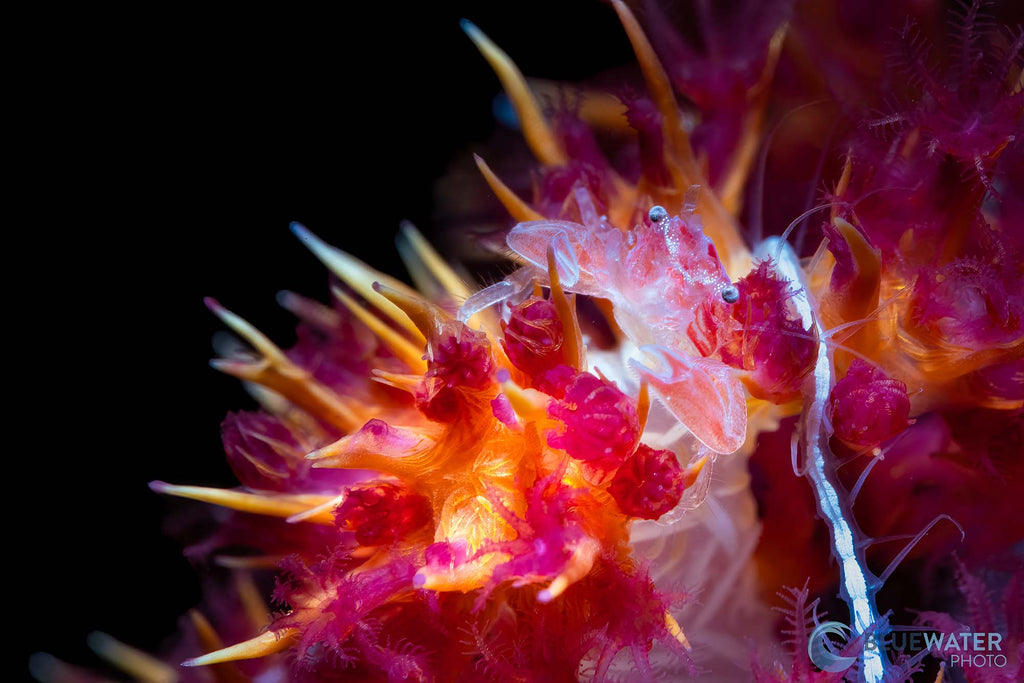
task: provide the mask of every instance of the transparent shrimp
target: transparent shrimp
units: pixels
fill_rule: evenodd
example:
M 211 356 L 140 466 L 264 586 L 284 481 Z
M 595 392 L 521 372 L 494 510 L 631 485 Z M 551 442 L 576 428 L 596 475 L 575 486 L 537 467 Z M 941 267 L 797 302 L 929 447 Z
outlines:
M 577 187 L 576 198 L 584 224 L 555 220 L 537 220 L 518 224 L 510 231 L 506 242 L 539 281 L 546 281 L 548 247 L 553 249 L 557 273 L 562 286 L 569 291 L 611 300 L 617 323 L 642 356 L 629 359 L 629 365 L 650 385 L 668 408 L 703 444 L 716 453 L 732 453 L 743 444 L 746 428 L 745 392 L 733 369 L 716 359 L 702 357 L 686 335 L 697 307 L 710 296 L 722 296 L 728 301 L 734 289 L 712 243 L 704 234 L 691 202 L 680 216 L 671 216 L 660 205 L 651 208 L 646 220 L 626 232 L 611 225 L 595 211 L 587 190 Z

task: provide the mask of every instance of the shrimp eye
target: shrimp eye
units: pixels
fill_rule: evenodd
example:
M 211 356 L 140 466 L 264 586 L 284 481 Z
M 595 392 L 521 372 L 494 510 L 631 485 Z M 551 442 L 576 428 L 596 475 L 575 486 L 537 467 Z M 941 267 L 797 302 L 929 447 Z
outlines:
M 649 212 L 649 220 L 654 224 L 660 223 L 669 217 L 668 212 L 662 206 L 656 205 L 651 208 Z
M 729 285 L 721 290 L 722 299 L 727 303 L 735 303 L 739 297 L 739 292 L 737 287 L 733 285 Z

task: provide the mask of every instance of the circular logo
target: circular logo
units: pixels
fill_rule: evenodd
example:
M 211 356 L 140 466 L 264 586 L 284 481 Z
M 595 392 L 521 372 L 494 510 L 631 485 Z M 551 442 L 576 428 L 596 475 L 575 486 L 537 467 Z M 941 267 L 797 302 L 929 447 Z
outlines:
M 840 654 L 847 643 L 849 636 L 852 632 L 849 626 L 840 622 L 832 621 L 827 621 L 818 625 L 812 632 L 808 641 L 808 657 L 813 664 L 823 671 L 832 672 L 841 672 L 846 670 L 856 661 L 858 657 L 844 656 Z M 829 636 L 837 636 L 841 642 L 837 645 Z

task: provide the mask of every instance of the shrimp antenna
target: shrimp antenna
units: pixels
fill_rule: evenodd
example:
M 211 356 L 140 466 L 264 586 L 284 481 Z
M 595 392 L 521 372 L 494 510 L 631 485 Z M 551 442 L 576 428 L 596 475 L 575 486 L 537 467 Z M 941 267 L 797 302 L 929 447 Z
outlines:
M 884 301 L 873 311 L 869 314 L 859 319 L 847 322 L 826 330 L 826 335 L 830 338 L 834 339 L 836 333 L 843 331 L 852 327 L 858 327 L 878 318 L 884 310 L 893 304 L 900 298 L 908 294 L 913 289 L 910 287 L 906 287 Z M 848 339 L 854 332 L 842 339 Z
M 855 504 L 858 496 L 867 477 L 873 469 L 898 442 L 907 432 L 903 431 L 877 455 L 873 457 L 859 477 L 857 481 L 849 493 L 848 499 L 851 509 Z M 873 451 L 877 446 L 863 450 L 859 455 Z M 869 545 L 875 541 L 872 541 L 867 544 Z
M 864 447 L 854 453 L 853 455 L 836 465 L 837 470 L 842 468 L 856 461 L 867 454 L 871 453 L 873 458 L 879 459 L 883 459 L 891 449 L 895 446 L 896 442 L 895 437 L 892 442 L 883 449 L 879 450 L 877 445 Z M 902 437 L 902 431 L 898 437 Z
M 890 563 L 878 578 L 879 584 L 883 584 L 889 578 L 899 565 L 927 533 L 940 521 L 944 519 L 952 523 L 961 532 L 961 542 L 967 537 L 962 526 L 953 518 L 946 514 L 940 514 L 925 526 L 900 552 Z
M 790 223 L 782 234 L 779 239 L 779 247 L 774 260 L 778 261 L 780 259 L 783 245 L 787 244 L 787 239 L 800 222 L 810 215 L 825 208 L 840 206 L 854 210 L 860 203 L 877 194 L 890 191 L 900 191 L 911 192 L 916 190 L 917 186 L 913 187 L 896 187 L 878 188 L 867 193 L 852 202 L 848 201 L 841 201 L 829 202 L 812 208 L 804 212 L 798 216 Z
M 750 218 L 751 238 L 752 243 L 759 243 L 763 236 L 763 200 L 766 171 L 767 156 L 776 133 L 789 118 L 804 109 L 832 101 L 824 98 L 809 102 L 794 108 L 785 114 L 772 128 L 764 140 L 758 159 L 757 174 L 756 181 L 753 186 L 753 193 L 751 204 L 751 214 Z
M 780 260 L 782 250 L 793 230 L 804 220 L 811 215 L 826 208 L 831 208 L 837 206 L 852 206 L 848 201 L 835 201 L 816 206 L 803 212 L 792 221 L 783 232 L 780 237 L 779 247 L 774 259 L 776 261 Z
M 805 203 L 805 207 L 810 208 L 813 204 L 818 185 L 823 175 L 824 167 L 833 138 L 838 127 L 838 119 L 831 127 L 820 152 L 814 174 L 811 181 L 808 186 L 807 195 Z M 798 255 L 801 253 L 806 231 L 807 223 L 805 218 L 797 229 L 794 244 L 794 250 Z

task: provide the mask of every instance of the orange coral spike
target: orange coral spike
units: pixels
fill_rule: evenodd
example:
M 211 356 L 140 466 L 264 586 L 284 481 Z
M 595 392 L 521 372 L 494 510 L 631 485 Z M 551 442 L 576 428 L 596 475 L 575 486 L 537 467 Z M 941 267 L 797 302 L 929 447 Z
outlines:
M 473 154 L 475 163 L 488 184 L 506 210 L 515 220 L 523 222 L 543 219 L 542 215 L 533 209 L 502 182 L 479 155 Z
M 537 160 L 546 165 L 564 165 L 567 160 L 565 153 L 545 118 L 536 99 L 519 69 L 511 59 L 477 27 L 467 20 L 462 19 L 461 26 L 491 66 L 509 97 L 519 119 L 524 138 Z
M 283 290 L 277 294 L 277 302 L 286 310 L 292 313 L 298 318 L 309 322 L 324 330 L 336 330 L 341 323 L 341 317 L 336 310 L 319 302 L 290 291 Z
M 852 149 L 847 153 L 839 180 L 837 181 L 833 191 L 834 196 L 839 197 L 843 197 L 848 189 L 852 173 L 852 162 L 853 158 Z M 841 207 L 837 205 L 831 208 L 831 215 L 833 219 L 838 215 Z
M 744 189 L 759 148 L 762 142 L 761 133 L 772 81 L 781 52 L 788 26 L 784 24 L 774 34 L 769 43 L 766 62 L 758 81 L 749 92 L 748 97 L 752 104 L 744 119 L 740 142 L 727 167 L 717 190 L 723 207 L 732 215 L 738 215 L 742 207 Z
M 535 420 L 542 419 L 545 414 L 546 407 L 550 399 L 544 394 L 534 389 L 528 388 L 524 389 L 510 379 L 502 383 L 502 391 L 509 401 L 516 414 L 526 420 Z
M 856 270 L 853 280 L 847 284 L 841 297 L 824 301 L 822 314 L 828 324 L 828 315 L 834 316 L 836 321 L 845 320 L 858 320 L 873 311 L 878 304 L 881 268 L 881 251 L 870 244 L 857 228 L 842 218 L 837 217 L 832 220 L 833 226 L 845 242 L 856 264 Z
M 637 413 L 639 421 L 639 432 L 642 434 L 645 429 L 650 409 L 650 400 L 648 383 L 642 380 L 640 384 L 637 405 Z
M 312 494 L 295 495 L 281 494 L 258 494 L 219 488 L 174 485 L 159 481 L 153 481 L 148 485 L 156 493 L 176 496 L 223 506 L 238 511 L 284 518 L 288 518 L 334 500 L 332 497 Z M 333 516 L 329 510 L 321 510 L 317 514 L 306 517 L 304 521 L 333 526 Z
M 198 637 L 201 646 L 207 653 L 224 649 L 223 641 L 212 625 L 204 615 L 194 608 L 188 614 Z M 230 662 L 210 665 L 210 670 L 217 683 L 243 683 L 249 680 Z
M 574 550 L 565 570 L 552 581 L 547 588 L 540 591 L 537 596 L 538 601 L 542 603 L 549 603 L 563 593 L 569 586 L 586 576 L 591 570 L 600 550 L 600 542 L 588 537 L 581 540 Z
M 706 454 L 701 456 L 687 466 L 684 472 L 684 482 L 686 487 L 692 486 L 697 480 L 702 470 L 709 464 L 710 460 L 709 456 Z
M 376 307 L 409 333 L 412 337 L 413 341 L 420 344 L 425 343 L 425 338 L 403 312 L 374 290 L 373 284 L 377 282 L 408 295 L 415 295 L 415 291 L 400 281 L 375 270 L 353 256 L 322 241 L 303 226 L 292 223 L 292 231 L 315 256 L 336 275 L 365 299 Z
M 530 78 L 529 83 L 532 90 L 544 98 L 554 100 L 564 98 L 568 106 L 580 120 L 593 127 L 626 135 L 632 135 L 636 132 L 630 127 L 626 113 L 627 109 L 621 99 L 610 93 L 595 89 L 590 89 L 585 86 L 577 86 L 569 90 L 562 83 Z
M 402 456 L 384 453 L 377 434 L 360 432 L 346 436 L 333 443 L 310 453 L 305 457 L 314 461 L 314 467 L 318 467 L 377 470 L 408 480 L 415 480 L 423 476 L 443 477 L 445 472 L 435 471 L 433 449 L 436 443 L 434 439 L 415 430 L 387 425 L 381 423 L 368 425 L 371 432 L 386 429 L 385 438 L 396 444 L 395 450 L 401 450 Z
M 385 298 L 406 315 L 413 323 L 426 340 L 432 333 L 439 323 L 450 318 L 447 314 L 438 307 L 430 303 L 414 292 L 407 292 L 380 282 L 373 282 L 373 290 Z
M 94 683 L 115 683 L 112 679 L 99 677 L 61 660 L 45 652 L 35 652 L 28 658 L 28 671 L 33 678 L 41 683 L 65 683 L 69 681 L 84 680 L 94 681 Z
M 551 289 L 551 299 L 555 306 L 563 327 L 565 355 L 570 364 L 579 369 L 586 369 L 585 350 L 582 345 L 582 336 L 573 306 L 574 298 L 570 300 L 564 293 L 559 280 L 553 246 L 549 245 L 547 249 L 548 271 Z
M 252 570 L 261 569 L 275 569 L 283 558 L 283 556 L 273 556 L 267 555 L 245 556 L 216 555 L 212 560 L 216 565 L 230 569 Z
M 665 624 L 670 634 L 688 650 L 692 649 L 692 647 L 685 635 L 682 629 L 674 617 L 669 612 L 665 612 Z
M 310 520 L 314 521 L 321 518 L 325 513 L 329 513 L 344 501 L 346 497 L 346 492 L 345 492 L 309 509 L 287 517 L 288 523 L 295 523 Z
M 121 642 L 107 634 L 100 632 L 91 632 L 86 639 L 90 648 L 98 655 L 141 683 L 173 683 L 178 680 L 178 675 L 174 669 L 151 655 Z
M 406 364 L 412 372 L 422 374 L 428 368 L 423 358 L 424 352 L 422 346 L 418 346 L 399 333 L 338 288 L 332 288 L 332 294 L 340 301 L 362 322 L 371 329 L 392 353 Z
M 280 652 L 292 646 L 299 636 L 299 630 L 295 628 L 289 628 L 278 631 L 268 631 L 249 640 L 182 662 L 182 666 L 190 667 L 205 666 L 221 663 L 241 660 L 259 658 Z
M 400 231 L 397 243 L 402 258 L 411 272 L 418 272 L 421 279 L 436 280 L 445 294 L 457 304 L 461 304 L 472 295 L 473 291 L 462 276 L 451 267 L 415 227 L 410 221 L 403 221 L 400 226 Z M 496 331 L 498 327 L 497 317 L 491 310 L 483 310 L 470 317 L 467 323 L 470 327 Z M 420 286 L 421 290 L 435 288 Z
M 257 383 L 279 393 L 295 405 L 345 431 L 354 431 L 366 420 L 349 403 L 315 380 L 309 372 L 293 363 L 285 354 L 264 335 L 248 322 L 224 308 L 215 300 L 208 298 L 206 302 L 208 308 L 230 328 L 244 338 L 261 354 L 262 358 L 256 362 L 228 359 L 214 359 L 210 365 L 220 371 L 244 380 Z
M 473 292 L 458 273 L 449 265 L 445 261 L 410 221 L 403 221 L 400 225 L 399 238 L 411 247 L 413 251 L 429 272 L 441 285 L 446 292 L 458 301 L 468 298 Z
M 234 586 L 248 620 L 255 630 L 261 630 L 271 622 L 272 618 L 266 603 L 262 597 L 250 572 L 246 571 L 234 572 Z

